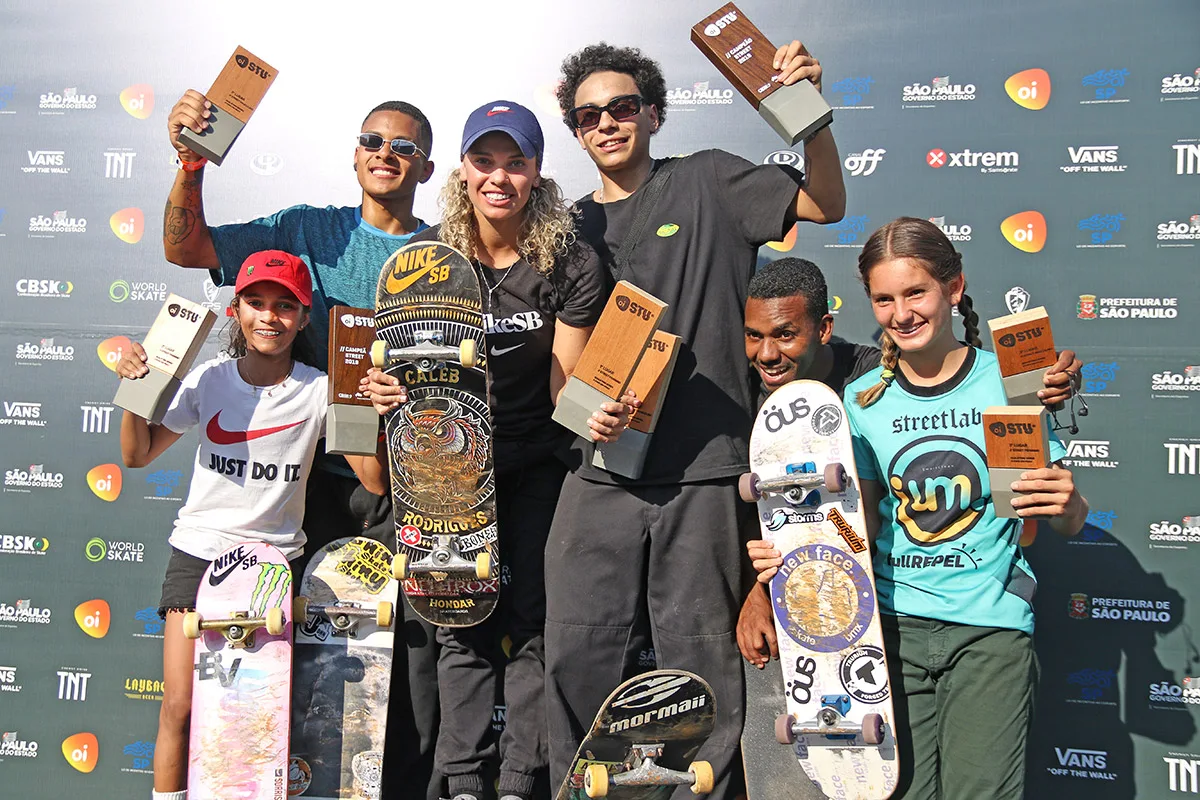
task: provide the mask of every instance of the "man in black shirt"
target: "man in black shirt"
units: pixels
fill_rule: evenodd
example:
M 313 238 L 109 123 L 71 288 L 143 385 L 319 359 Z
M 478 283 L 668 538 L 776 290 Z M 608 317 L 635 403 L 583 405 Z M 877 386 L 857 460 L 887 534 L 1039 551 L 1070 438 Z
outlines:
M 591 466 L 593 447 L 578 439 L 547 546 L 546 676 L 551 769 L 554 781 L 568 773 L 572 755 L 604 698 L 622 679 L 627 649 L 642 608 L 647 609 L 659 666 L 689 669 L 707 678 L 719 700 L 715 731 L 697 757 L 711 761 L 717 780 L 713 797 L 727 797 L 742 721 L 742 677 L 733 629 L 742 597 L 741 569 L 744 559 L 737 532 L 754 509 L 736 498 L 736 477 L 745 471 L 754 397 L 737 327 L 760 245 L 783 237 L 797 219 L 824 223 L 839 220 L 844 210 L 844 189 L 836 146 L 828 127 L 805 144 L 808 184 L 795 169 L 773 165 L 758 166 L 716 149 L 667 160 L 652 160 L 648 143 L 666 116 L 666 89 L 660 66 L 636 50 L 600 44 L 586 48 L 565 60 L 558 98 L 566 123 L 600 171 L 601 189 L 581 199 L 580 235 L 598 251 L 613 279 L 626 279 L 669 304 L 661 327 L 680 336 L 683 343 L 641 479 L 628 481 Z M 797 41 L 778 50 L 774 63 L 784 84 L 809 79 L 820 89 L 820 66 Z

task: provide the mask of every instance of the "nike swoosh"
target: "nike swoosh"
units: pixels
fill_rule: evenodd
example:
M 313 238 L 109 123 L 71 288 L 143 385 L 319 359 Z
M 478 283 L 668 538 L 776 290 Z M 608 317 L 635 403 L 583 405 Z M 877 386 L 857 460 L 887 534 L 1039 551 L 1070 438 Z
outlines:
M 241 552 L 235 560 L 218 569 L 214 569 L 209 575 L 209 584 L 212 586 L 218 586 L 243 563 L 250 554 L 249 552 Z
M 389 273 L 385 283 L 386 288 L 389 293 L 396 294 L 402 292 L 426 274 L 443 263 L 453 255 L 453 253 L 449 253 L 435 263 L 427 265 L 410 275 L 400 278 L 396 278 L 393 274 Z
M 219 423 L 220 410 L 210 420 L 206 428 L 207 438 L 213 443 L 219 445 L 231 445 L 241 443 L 260 438 L 303 424 L 307 419 L 288 424 L 255 430 L 237 431 L 229 431 L 222 428 Z
M 491 350 L 491 355 L 494 357 L 498 357 L 521 347 L 525 344 L 521 343 L 519 344 L 505 348 L 498 348 L 493 346 Z

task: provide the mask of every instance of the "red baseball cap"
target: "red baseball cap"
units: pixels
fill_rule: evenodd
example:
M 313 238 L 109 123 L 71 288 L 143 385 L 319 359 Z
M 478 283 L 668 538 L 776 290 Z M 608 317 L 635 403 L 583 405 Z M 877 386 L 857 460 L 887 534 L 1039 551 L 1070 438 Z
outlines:
M 254 253 L 245 260 L 240 269 L 235 285 L 235 292 L 240 294 L 246 288 L 256 283 L 267 281 L 276 283 L 290 290 L 304 306 L 312 307 L 312 281 L 307 265 L 297 256 L 278 250 L 267 250 Z

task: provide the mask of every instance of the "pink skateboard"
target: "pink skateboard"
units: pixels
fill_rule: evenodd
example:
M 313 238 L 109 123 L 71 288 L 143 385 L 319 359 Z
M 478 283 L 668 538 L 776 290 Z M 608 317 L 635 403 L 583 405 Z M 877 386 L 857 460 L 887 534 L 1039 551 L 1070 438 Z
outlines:
M 291 693 L 292 573 L 286 558 L 276 547 L 261 543 L 246 543 L 229 548 L 210 564 L 201 582 L 194 611 L 184 615 L 184 635 L 196 639 L 190 735 L 188 793 L 189 800 L 285 800 L 287 793 L 290 698 Z

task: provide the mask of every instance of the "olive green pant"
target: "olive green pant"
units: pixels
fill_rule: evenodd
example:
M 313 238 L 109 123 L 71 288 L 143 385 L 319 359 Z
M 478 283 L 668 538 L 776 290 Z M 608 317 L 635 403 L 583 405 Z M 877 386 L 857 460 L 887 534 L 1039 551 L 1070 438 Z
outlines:
M 971 626 L 912 617 L 881 616 L 895 711 L 901 780 L 893 797 L 917 800 L 998 800 L 1005 798 L 1020 800 L 1024 794 L 1026 742 L 1031 724 L 1038 669 L 1031 636 L 1021 631 Z

